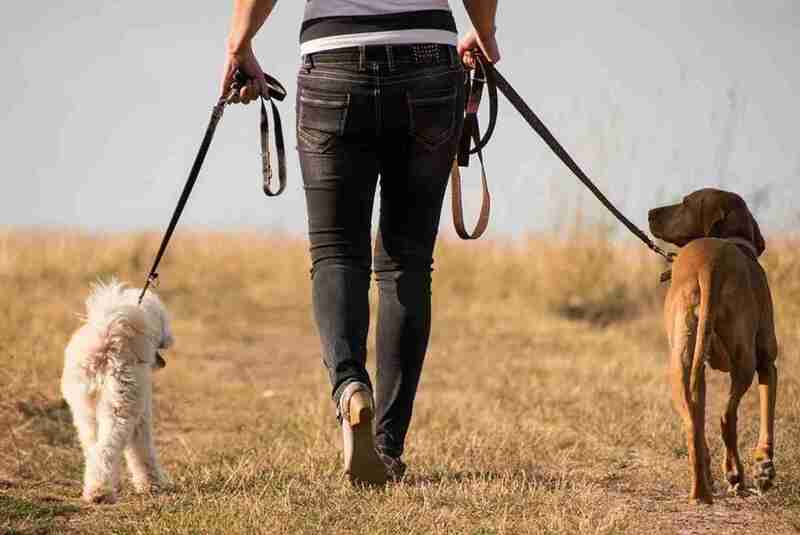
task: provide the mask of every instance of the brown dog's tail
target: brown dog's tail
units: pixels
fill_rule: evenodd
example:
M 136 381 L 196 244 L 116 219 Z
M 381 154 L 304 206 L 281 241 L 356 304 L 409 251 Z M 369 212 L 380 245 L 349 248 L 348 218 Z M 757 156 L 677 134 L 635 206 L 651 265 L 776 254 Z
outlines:
M 709 266 L 699 272 L 698 280 L 700 293 L 700 300 L 697 313 L 698 322 L 690 378 L 690 390 L 692 403 L 697 405 L 700 400 L 699 383 L 711 337 L 711 328 L 713 324 L 714 304 L 716 300 L 717 289 L 714 285 L 713 266 Z

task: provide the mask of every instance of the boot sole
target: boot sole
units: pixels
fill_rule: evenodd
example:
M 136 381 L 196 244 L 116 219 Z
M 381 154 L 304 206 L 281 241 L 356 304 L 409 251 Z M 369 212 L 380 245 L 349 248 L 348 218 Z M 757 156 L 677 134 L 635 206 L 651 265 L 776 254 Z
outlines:
M 372 426 L 373 414 L 370 405 L 358 395 L 354 395 L 350 402 L 349 421 L 353 437 L 352 448 L 350 455 L 349 469 L 346 471 L 352 484 L 383 485 L 387 482 L 387 475 L 386 470 L 375 449 Z

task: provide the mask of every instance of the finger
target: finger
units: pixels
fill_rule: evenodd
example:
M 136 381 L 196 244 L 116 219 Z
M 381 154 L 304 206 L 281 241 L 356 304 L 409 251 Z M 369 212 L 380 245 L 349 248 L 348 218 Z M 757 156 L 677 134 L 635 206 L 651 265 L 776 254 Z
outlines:
M 226 82 L 225 87 L 223 93 L 226 97 L 226 102 L 231 103 L 237 103 L 240 101 L 239 94 L 239 88 L 234 76 L 235 69 L 232 69 L 226 77 Z
M 231 85 L 228 88 L 228 92 L 227 103 L 239 103 L 240 99 L 239 90 L 235 86 Z
M 221 81 L 220 86 L 220 95 L 223 96 L 227 96 L 228 94 L 228 89 L 230 85 L 230 75 L 226 73 Z
M 458 43 L 457 48 L 458 53 L 462 56 L 474 46 L 474 42 L 469 36 L 464 38 Z
M 228 96 L 233 77 L 233 71 L 232 67 L 230 63 L 226 63 L 223 71 L 223 75 L 220 84 L 220 96 Z
M 246 84 L 240 89 L 240 97 L 243 104 L 248 104 L 252 99 L 252 97 L 250 93 L 249 86 L 250 85 Z
M 475 61 L 474 56 L 471 51 L 468 50 L 462 54 L 462 63 L 466 66 L 471 69 L 475 67 Z
M 248 86 L 246 85 L 245 85 L 238 91 L 239 97 L 242 103 L 247 105 L 250 101 L 247 90 Z
M 247 86 L 247 90 L 248 96 L 250 100 L 256 100 L 260 93 L 260 88 L 258 83 L 254 77 L 248 82 Z
M 258 78 L 258 83 L 260 95 L 261 95 L 265 98 L 269 98 L 270 96 L 269 90 L 269 86 L 263 76 Z

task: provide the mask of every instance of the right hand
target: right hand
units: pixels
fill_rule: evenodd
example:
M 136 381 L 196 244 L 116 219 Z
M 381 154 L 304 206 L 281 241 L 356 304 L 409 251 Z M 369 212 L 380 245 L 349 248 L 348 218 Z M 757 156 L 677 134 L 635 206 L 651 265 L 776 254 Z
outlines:
M 474 28 L 462 38 L 458 44 L 458 52 L 462 59 L 462 61 L 468 68 L 474 68 L 475 62 L 472 51 L 477 48 L 481 50 L 484 56 L 489 62 L 494 64 L 499 62 L 501 57 L 498 44 L 494 32 L 490 35 L 483 38 L 480 37 Z
M 261 96 L 268 96 L 269 90 L 260 65 L 250 45 L 239 50 L 227 51 L 220 88 L 220 95 L 227 97 L 228 103 L 240 103 L 247 104 Z M 249 77 L 249 81 L 237 91 L 232 90 L 234 73 L 239 69 Z

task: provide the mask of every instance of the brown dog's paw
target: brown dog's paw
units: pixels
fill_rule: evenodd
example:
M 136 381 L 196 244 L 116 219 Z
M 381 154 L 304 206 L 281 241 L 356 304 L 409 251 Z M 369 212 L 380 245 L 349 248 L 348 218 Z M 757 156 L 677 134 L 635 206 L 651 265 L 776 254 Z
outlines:
M 713 505 L 713 499 L 711 495 L 707 495 L 695 497 L 690 497 L 689 502 L 694 505 Z
M 743 495 L 745 491 L 744 479 L 739 472 L 734 470 L 731 470 L 726 473 L 725 477 L 728 484 L 728 493 L 732 495 Z
M 762 494 L 772 488 L 776 473 L 773 461 L 769 458 L 756 461 L 754 468 L 753 477 L 756 490 L 758 494 Z

